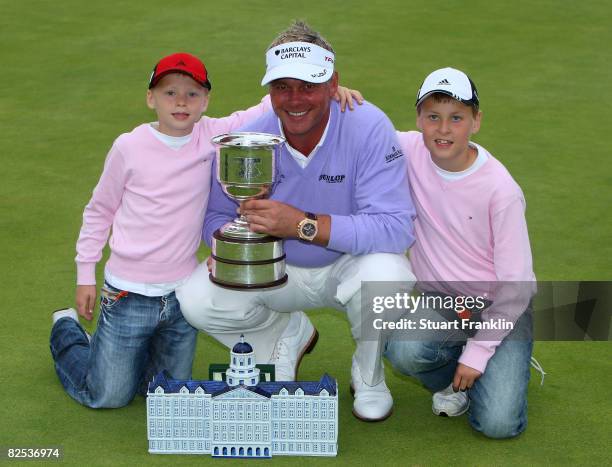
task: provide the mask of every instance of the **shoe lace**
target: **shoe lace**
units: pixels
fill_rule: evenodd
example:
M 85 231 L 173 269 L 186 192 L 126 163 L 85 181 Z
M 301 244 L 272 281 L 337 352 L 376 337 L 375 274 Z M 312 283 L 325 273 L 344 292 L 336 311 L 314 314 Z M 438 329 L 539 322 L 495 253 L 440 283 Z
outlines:
M 541 374 L 541 381 L 540 385 L 543 386 L 546 373 L 543 368 L 539 362 L 536 358 L 532 356 L 530 365 L 537 371 Z
M 282 341 L 278 341 L 273 351 L 272 360 L 274 363 L 276 370 L 275 372 L 277 381 L 282 380 L 286 380 L 293 381 L 295 377 L 294 372 L 295 371 L 291 364 L 289 357 L 289 347 Z
M 273 355 L 273 359 L 277 361 L 281 359 L 283 357 L 288 355 L 288 349 L 284 342 L 280 339 L 275 346 L 274 348 Z

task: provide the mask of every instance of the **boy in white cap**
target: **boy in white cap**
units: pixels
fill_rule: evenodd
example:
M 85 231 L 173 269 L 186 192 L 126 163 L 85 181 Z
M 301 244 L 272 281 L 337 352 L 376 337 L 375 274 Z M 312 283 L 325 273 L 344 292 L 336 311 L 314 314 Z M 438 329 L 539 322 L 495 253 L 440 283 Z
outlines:
M 398 330 L 387 344 L 386 356 L 398 370 L 416 377 L 433 393 L 433 412 L 440 415 L 455 416 L 466 412 L 471 405 L 469 419 L 472 427 L 490 437 L 501 438 L 516 436 L 524 430 L 527 422 L 526 397 L 532 347 L 529 307 L 535 280 L 525 215 L 525 201 L 522 191 L 502 164 L 481 146 L 469 140 L 479 130 L 482 116 L 476 87 L 466 74 L 453 68 L 443 68 L 428 75 L 419 90 L 416 103 L 418 132 L 398 133 L 401 145 L 408 158 L 410 185 L 417 212 L 415 227 L 416 241 L 409 253 L 420 291 L 427 296 L 482 297 L 487 301 L 483 310 L 458 310 L 449 316 L 438 309 L 417 310 L 429 320 L 458 321 L 460 330 L 472 318 L 488 324 L 499 318 L 512 324 L 501 330 L 487 330 L 485 324 L 471 327 L 478 330 L 469 337 L 446 330 L 437 330 L 409 337 Z

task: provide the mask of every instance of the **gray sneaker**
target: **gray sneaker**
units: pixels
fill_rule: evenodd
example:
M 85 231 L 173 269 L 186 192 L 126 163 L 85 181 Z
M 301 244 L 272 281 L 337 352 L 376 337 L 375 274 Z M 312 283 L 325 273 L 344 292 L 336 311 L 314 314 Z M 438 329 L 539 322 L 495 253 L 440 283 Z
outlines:
M 434 414 L 441 416 L 454 417 L 464 414 L 469 409 L 470 402 L 467 391 L 454 391 L 451 384 L 446 388 L 433 394 L 433 400 L 432 409 Z

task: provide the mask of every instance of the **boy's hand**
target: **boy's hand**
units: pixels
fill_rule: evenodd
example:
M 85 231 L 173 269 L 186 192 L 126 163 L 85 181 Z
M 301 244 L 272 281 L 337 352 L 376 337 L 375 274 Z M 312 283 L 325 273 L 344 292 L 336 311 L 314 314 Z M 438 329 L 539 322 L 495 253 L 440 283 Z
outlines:
M 93 317 L 93 310 L 95 305 L 95 301 L 97 296 L 96 289 L 96 285 L 77 285 L 76 292 L 76 297 L 75 301 L 78 314 L 87 320 L 91 321 Z
M 212 258 L 213 257 L 209 256 L 206 261 L 207 268 L 209 273 L 212 273 Z
M 339 102 L 341 107 L 341 111 L 344 112 L 347 105 L 351 111 L 354 109 L 353 104 L 353 98 L 360 106 L 364 101 L 362 94 L 358 90 L 354 90 L 347 88 L 343 86 L 338 86 L 336 94 L 334 95 L 334 99 Z
M 459 363 L 456 369 L 453 381 L 453 389 L 455 392 L 460 391 L 464 391 L 471 388 L 474 383 L 482 374 L 481 372 L 463 364 Z

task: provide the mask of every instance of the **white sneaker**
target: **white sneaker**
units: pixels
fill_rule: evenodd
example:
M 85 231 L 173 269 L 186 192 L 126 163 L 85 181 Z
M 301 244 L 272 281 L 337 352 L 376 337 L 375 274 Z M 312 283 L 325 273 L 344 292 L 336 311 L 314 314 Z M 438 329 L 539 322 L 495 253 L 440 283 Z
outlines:
M 71 318 L 78 322 L 78 316 L 77 311 L 73 308 L 64 308 L 66 309 L 62 309 L 54 311 L 52 315 L 53 323 L 54 325 L 59 319 L 64 318 Z
M 470 402 L 467 391 L 462 391 L 454 392 L 451 384 L 446 388 L 433 394 L 433 398 L 432 409 L 434 414 L 441 416 L 455 417 L 463 414 L 469 409 Z
M 390 392 L 384 380 L 374 386 L 367 385 L 363 380 L 360 373 L 359 367 L 353 355 L 351 374 L 351 391 L 354 396 L 353 413 L 355 417 L 363 421 L 372 422 L 381 421 L 386 419 L 392 414 L 393 400 Z
M 54 311 L 52 315 L 52 319 L 53 325 L 60 319 L 65 318 L 69 318 L 74 319 L 77 323 L 79 322 L 78 317 L 77 311 L 73 308 L 67 308 Z M 88 341 L 91 342 L 92 338 L 90 334 L 86 331 L 85 331 Z
M 299 311 L 297 312 L 292 312 L 290 320 L 282 335 L 277 342 L 272 353 L 272 362 L 275 366 L 275 371 L 276 381 L 296 381 L 299 366 L 304 354 L 309 353 L 314 349 L 318 339 L 318 332 L 314 327 L 304 312 Z

